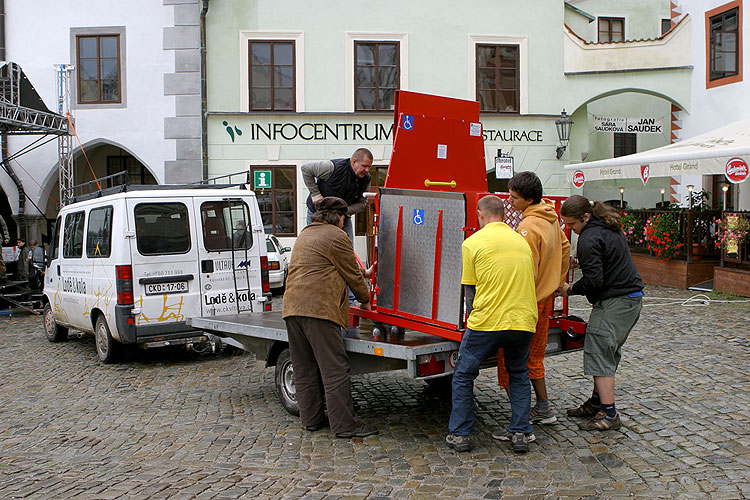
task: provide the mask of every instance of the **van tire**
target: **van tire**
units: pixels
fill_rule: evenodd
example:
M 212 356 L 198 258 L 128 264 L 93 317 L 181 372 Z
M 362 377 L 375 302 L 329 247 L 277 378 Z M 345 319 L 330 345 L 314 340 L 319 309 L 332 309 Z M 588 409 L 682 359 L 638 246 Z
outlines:
M 278 399 L 286 411 L 292 415 L 299 416 L 299 410 L 297 402 L 296 393 L 293 376 L 293 369 L 289 349 L 285 348 L 279 355 L 276 362 L 275 371 L 275 387 Z
M 116 359 L 118 347 L 116 342 L 111 335 L 108 325 L 104 316 L 100 314 L 97 318 L 95 326 L 95 341 L 97 354 L 101 362 L 105 364 L 112 364 Z
M 43 316 L 44 329 L 47 339 L 51 342 L 62 342 L 68 340 L 68 328 L 58 325 L 55 320 L 51 305 L 48 303 L 44 305 Z

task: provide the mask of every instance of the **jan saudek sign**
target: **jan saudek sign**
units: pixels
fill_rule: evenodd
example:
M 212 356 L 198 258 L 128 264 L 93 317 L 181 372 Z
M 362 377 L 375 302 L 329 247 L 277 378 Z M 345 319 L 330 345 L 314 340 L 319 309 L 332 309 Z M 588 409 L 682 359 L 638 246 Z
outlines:
M 646 117 L 634 118 L 612 117 L 603 117 L 592 115 L 594 131 L 599 132 L 635 133 L 648 134 L 661 134 L 664 132 L 663 125 L 663 118 L 650 118 Z

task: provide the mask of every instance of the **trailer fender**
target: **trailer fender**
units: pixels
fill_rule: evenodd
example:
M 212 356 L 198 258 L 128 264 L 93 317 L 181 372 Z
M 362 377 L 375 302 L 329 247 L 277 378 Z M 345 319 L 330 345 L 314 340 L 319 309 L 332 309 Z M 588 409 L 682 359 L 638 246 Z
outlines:
M 274 341 L 269 345 L 266 357 L 266 367 L 276 366 L 278 358 L 281 352 L 288 348 L 288 342 Z

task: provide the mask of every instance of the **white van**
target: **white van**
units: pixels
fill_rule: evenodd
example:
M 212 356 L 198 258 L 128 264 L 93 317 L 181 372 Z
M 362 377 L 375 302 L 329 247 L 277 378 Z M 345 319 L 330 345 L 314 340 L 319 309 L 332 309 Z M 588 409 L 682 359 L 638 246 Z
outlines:
M 262 220 L 254 192 L 243 189 L 193 188 L 162 186 L 120 186 L 120 193 L 102 195 L 69 204 L 61 209 L 53 235 L 44 282 L 44 328 L 49 341 L 56 342 L 66 340 L 70 328 L 95 334 L 98 357 L 107 364 L 116 359 L 119 344 L 136 344 L 146 347 L 196 343 L 207 340 L 204 334 L 187 326 L 186 319 L 195 316 L 223 315 L 271 309 L 265 239 Z

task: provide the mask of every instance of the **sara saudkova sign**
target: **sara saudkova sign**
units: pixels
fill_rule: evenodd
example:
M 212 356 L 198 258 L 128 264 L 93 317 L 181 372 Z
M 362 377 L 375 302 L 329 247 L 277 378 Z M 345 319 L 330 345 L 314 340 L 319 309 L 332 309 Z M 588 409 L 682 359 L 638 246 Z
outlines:
M 580 170 L 577 170 L 573 175 L 573 183 L 576 188 L 581 188 L 584 184 L 585 181 L 584 172 Z
M 748 178 L 748 166 L 745 160 L 738 157 L 730 159 L 726 164 L 725 171 L 726 178 L 733 183 L 740 183 L 744 181 Z

